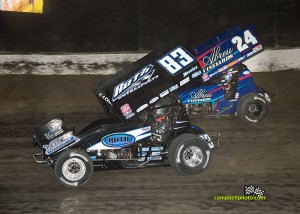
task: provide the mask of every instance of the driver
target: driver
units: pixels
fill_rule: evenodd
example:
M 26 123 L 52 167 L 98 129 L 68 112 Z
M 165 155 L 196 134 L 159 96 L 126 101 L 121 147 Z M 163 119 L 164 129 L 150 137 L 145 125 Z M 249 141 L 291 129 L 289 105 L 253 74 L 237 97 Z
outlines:
M 155 122 L 152 126 L 153 134 L 154 139 L 161 142 L 164 141 L 165 138 L 169 132 L 171 127 L 171 113 L 172 107 L 168 106 L 172 104 L 172 102 L 171 98 L 167 98 L 163 100 L 162 100 L 155 105 L 154 108 L 153 112 L 152 112 Z
M 226 72 L 228 71 L 224 72 L 223 73 L 221 79 L 221 83 L 223 84 L 224 88 L 226 91 L 230 90 L 231 86 L 230 85 L 231 79 L 232 81 L 233 74 L 230 72 Z

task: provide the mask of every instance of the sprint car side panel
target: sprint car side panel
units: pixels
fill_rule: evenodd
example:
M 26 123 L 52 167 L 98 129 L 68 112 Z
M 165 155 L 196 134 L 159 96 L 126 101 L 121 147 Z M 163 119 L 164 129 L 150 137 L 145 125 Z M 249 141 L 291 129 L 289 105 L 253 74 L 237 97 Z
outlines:
M 241 70 L 238 83 L 237 92 L 239 96 L 237 97 L 239 98 L 248 93 L 256 93 L 257 91 L 257 89 L 254 82 L 251 72 L 247 69 L 246 69 L 242 71 Z
M 201 105 L 206 103 L 210 103 L 212 110 L 211 114 L 226 115 L 231 114 L 235 114 L 238 100 L 246 94 L 251 93 L 260 93 L 264 95 L 266 92 L 255 84 L 251 73 L 245 65 L 241 65 L 242 69 L 237 73 L 238 77 L 237 82 L 236 89 L 234 89 L 235 94 L 231 98 L 226 98 L 224 88 L 224 86 L 215 82 L 211 80 L 208 81 L 203 84 L 193 85 L 189 87 L 185 90 L 178 94 L 179 98 L 182 100 L 183 104 L 194 105 Z

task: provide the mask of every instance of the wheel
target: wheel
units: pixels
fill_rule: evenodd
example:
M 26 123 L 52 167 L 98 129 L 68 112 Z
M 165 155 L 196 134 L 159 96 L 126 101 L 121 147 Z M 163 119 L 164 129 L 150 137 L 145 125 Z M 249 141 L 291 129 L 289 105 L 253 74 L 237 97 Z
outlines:
M 71 150 L 67 150 L 60 155 L 57 160 L 55 164 L 55 173 L 58 180 L 64 185 L 68 187 L 76 187 L 81 186 L 88 182 L 92 175 L 94 169 L 92 161 L 87 153 L 81 150 L 77 149 L 69 149 Z
M 238 102 L 237 109 L 238 116 L 243 120 L 247 122 L 253 123 L 257 123 L 262 121 L 266 116 L 268 112 L 268 104 L 266 100 L 262 95 L 251 93 L 252 94 L 247 94 L 242 97 Z
M 210 150 L 209 148 L 203 139 L 193 134 L 183 134 L 174 139 L 174 140 L 170 145 L 168 155 L 168 159 L 170 164 L 175 170 L 184 175 L 191 175 L 199 173 L 204 170 L 207 166 L 209 161 L 210 155 Z

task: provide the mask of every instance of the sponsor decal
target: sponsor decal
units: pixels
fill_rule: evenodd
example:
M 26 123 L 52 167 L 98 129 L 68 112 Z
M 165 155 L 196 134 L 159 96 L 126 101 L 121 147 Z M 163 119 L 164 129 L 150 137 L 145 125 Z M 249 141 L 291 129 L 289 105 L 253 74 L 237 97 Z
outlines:
M 143 110 L 148 107 L 148 104 L 145 104 L 141 106 L 135 111 L 138 113 L 142 111 Z
M 198 90 L 200 91 L 195 92 L 191 92 L 190 95 L 191 98 L 188 99 L 188 102 L 199 102 L 211 100 L 212 94 L 205 93 L 207 92 L 203 89 Z
M 221 46 L 216 46 L 211 50 L 209 55 L 206 55 L 207 53 L 204 54 L 199 56 L 198 59 L 200 66 L 203 70 L 204 73 L 207 73 L 217 67 L 223 64 L 229 60 L 233 58 L 233 48 L 229 48 L 223 51 L 221 50 Z
M 50 142 L 48 145 L 43 145 L 43 149 L 45 149 L 45 154 L 48 155 L 52 154 L 53 152 L 57 151 L 62 148 L 66 146 L 75 141 L 76 137 L 74 136 L 72 131 L 69 131 L 63 135 L 51 141 Z
M 153 81 L 154 79 L 158 78 L 158 75 L 152 77 L 154 73 L 155 69 L 154 70 L 154 65 L 150 64 L 149 64 L 142 69 L 133 76 L 126 81 L 124 81 L 116 86 L 114 89 L 112 100 L 113 102 L 120 99 L 142 87 Z
M 224 66 L 220 68 L 216 71 L 210 74 L 209 76 L 212 77 L 219 73 L 220 73 L 226 70 L 234 65 L 238 63 L 241 58 L 237 60 L 235 60 Z
M 263 49 L 262 45 L 261 44 L 253 48 L 253 52 L 255 53 L 258 52 Z
M 239 97 L 239 93 L 236 93 L 234 98 L 238 99 Z
M 240 62 L 246 59 L 248 57 L 245 55 L 243 56 L 239 58 L 238 58 L 237 62 Z
M 76 157 L 76 156 L 81 158 L 86 162 L 90 161 L 84 156 L 80 154 L 73 152 L 70 154 L 70 157 Z
M 146 126 L 144 127 L 132 130 L 126 132 L 122 132 L 110 134 L 103 137 L 100 142 L 98 142 L 85 150 L 88 151 L 88 152 L 98 150 L 108 149 L 112 148 L 116 149 L 124 147 L 128 145 L 130 145 L 143 139 L 146 138 L 150 137 L 152 135 L 151 130 L 151 126 Z
M 142 132 L 147 132 L 151 131 L 151 126 L 146 126 L 148 127 L 143 127 L 142 130 Z
M 178 89 L 179 88 L 178 84 L 175 85 L 169 88 L 169 91 L 170 93 Z
M 162 160 L 162 156 L 151 156 L 147 158 L 147 160 L 156 161 L 158 161 Z M 152 154 L 153 154 L 153 153 L 152 152 Z
M 207 150 L 206 149 L 207 159 L 203 167 L 204 170 L 207 166 L 210 158 L 210 152 L 211 151 Z
M 59 119 L 54 119 L 52 120 L 48 123 L 49 130 L 50 128 L 49 132 L 44 134 L 46 138 L 47 139 L 49 140 L 59 135 L 65 131 L 62 129 L 62 125 L 63 121 Z
M 205 72 L 202 76 L 203 83 L 204 82 L 205 82 L 209 80 L 210 78 L 210 76 L 206 73 Z
M 178 150 L 176 158 L 176 163 L 180 163 L 179 164 L 181 163 L 180 154 L 182 150 L 184 147 L 184 145 L 180 146 L 180 148 Z
M 134 117 L 134 113 L 133 113 L 131 108 L 129 104 L 127 103 L 123 105 L 123 107 L 122 105 L 120 109 L 125 118 L 128 119 L 132 117 L 133 115 Z
M 192 78 L 195 78 L 201 75 L 202 73 L 200 70 L 192 74 Z
M 190 81 L 190 78 L 188 77 L 186 78 L 181 81 L 180 82 L 180 86 L 182 86 Z
M 264 103 L 266 103 L 266 101 L 260 97 L 256 96 L 252 99 L 257 100 L 259 100 L 263 102 Z
M 116 134 L 111 134 L 106 136 L 102 138 L 101 142 L 106 146 L 111 147 L 125 147 L 130 145 L 136 141 L 134 140 L 136 140 L 134 136 L 126 133 L 114 133 Z
M 243 75 L 246 75 L 250 74 L 250 71 L 243 71 Z
M 193 72 L 198 69 L 198 65 L 197 65 L 193 67 L 189 70 L 183 73 L 183 77 L 185 77 L 192 73 Z
M 247 58 L 262 50 L 263 49 L 262 45 L 257 45 L 259 46 L 254 47 L 251 52 L 246 55 L 247 57 Z
M 161 66 L 168 72 L 172 75 L 174 76 L 181 72 L 182 70 L 195 61 L 194 57 L 182 47 L 176 47 L 175 49 L 168 53 L 157 61 L 157 63 Z
M 215 147 L 210 137 L 208 136 L 210 135 L 204 134 L 203 134 L 198 137 L 200 137 L 207 142 L 210 149 L 213 149 Z
M 149 102 L 149 104 L 152 104 L 156 102 L 159 98 L 160 97 L 156 97 L 152 98 Z
M 99 93 L 99 96 L 105 101 L 112 106 L 112 104 L 109 98 L 104 95 L 103 93 Z
M 162 98 L 168 94 L 169 94 L 169 90 L 168 89 L 166 90 L 161 93 L 160 94 L 161 99 Z

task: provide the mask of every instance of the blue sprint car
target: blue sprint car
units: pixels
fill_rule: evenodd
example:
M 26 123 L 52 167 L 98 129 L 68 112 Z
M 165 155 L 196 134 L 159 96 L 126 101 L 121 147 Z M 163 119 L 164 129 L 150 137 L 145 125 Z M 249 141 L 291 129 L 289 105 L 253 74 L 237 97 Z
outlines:
M 262 121 L 266 116 L 268 112 L 268 105 L 271 101 L 271 97 L 273 94 L 268 93 L 262 88 L 256 85 L 255 84 L 250 70 L 243 64 L 237 64 L 230 69 L 224 72 L 220 75 L 213 78 L 210 78 L 201 84 L 195 83 L 179 93 L 179 96 L 186 108 L 189 115 L 192 116 L 208 117 L 215 116 L 230 116 L 232 115 L 240 117 L 241 119 L 251 123 L 257 123 Z

